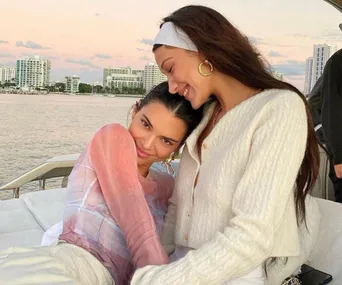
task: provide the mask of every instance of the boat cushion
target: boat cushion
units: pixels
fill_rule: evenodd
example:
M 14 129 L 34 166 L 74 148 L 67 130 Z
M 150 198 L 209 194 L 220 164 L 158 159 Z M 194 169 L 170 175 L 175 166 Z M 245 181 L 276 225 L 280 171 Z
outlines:
M 320 230 L 313 253 L 311 254 L 310 261 L 310 265 L 315 268 L 330 274 L 333 276 L 333 282 L 329 283 L 338 285 L 342 284 L 342 213 L 342 204 L 334 202 L 328 200 L 318 199 L 321 215 Z
M 57 223 L 61 221 L 63 217 L 63 213 L 65 206 L 65 202 L 66 188 L 61 188 L 59 189 L 54 189 L 27 193 L 20 196 L 20 200 L 24 201 L 34 217 L 40 226 L 45 231 L 52 226 Z
M 34 245 L 39 245 L 41 239 L 44 233 L 43 229 L 40 226 L 36 221 L 34 217 L 26 205 L 25 202 L 19 199 L 13 199 L 9 200 L 0 201 L 0 250 L 6 249 L 11 246 Z

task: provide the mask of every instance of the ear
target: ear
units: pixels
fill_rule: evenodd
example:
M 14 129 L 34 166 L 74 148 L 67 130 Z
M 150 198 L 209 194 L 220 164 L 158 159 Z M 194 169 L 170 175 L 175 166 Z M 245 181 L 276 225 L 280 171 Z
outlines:
M 133 120 L 137 113 L 137 105 L 134 105 L 131 112 L 131 119 Z
M 203 54 L 198 52 L 198 56 L 199 56 L 201 62 L 206 60 L 206 58 Z
M 138 111 L 138 108 L 141 104 L 142 100 L 141 99 L 137 101 L 136 102 L 133 107 L 132 112 L 132 120 L 133 120 Z

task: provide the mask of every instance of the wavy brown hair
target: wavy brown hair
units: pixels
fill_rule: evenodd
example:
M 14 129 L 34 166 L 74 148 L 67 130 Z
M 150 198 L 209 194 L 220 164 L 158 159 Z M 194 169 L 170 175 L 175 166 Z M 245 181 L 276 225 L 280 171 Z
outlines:
M 307 115 L 308 132 L 306 150 L 296 181 L 296 189 L 294 196 L 296 207 L 297 223 L 305 222 L 306 213 L 305 204 L 305 197 L 310 193 L 313 188 L 319 172 L 319 154 L 318 145 L 313 126 L 312 118 L 308 104 L 305 97 L 297 88 L 290 84 L 276 79 L 271 73 L 269 67 L 263 59 L 258 51 L 253 47 L 248 38 L 244 35 L 236 28 L 222 15 L 218 12 L 208 7 L 191 5 L 179 9 L 163 19 L 161 26 L 166 22 L 171 22 L 177 27 L 183 30 L 190 38 L 197 48 L 199 52 L 205 59 L 209 60 L 218 71 L 236 79 L 245 85 L 252 88 L 259 89 L 283 89 L 290 90 L 298 94 L 304 103 Z M 154 51 L 161 45 L 155 45 L 152 50 Z

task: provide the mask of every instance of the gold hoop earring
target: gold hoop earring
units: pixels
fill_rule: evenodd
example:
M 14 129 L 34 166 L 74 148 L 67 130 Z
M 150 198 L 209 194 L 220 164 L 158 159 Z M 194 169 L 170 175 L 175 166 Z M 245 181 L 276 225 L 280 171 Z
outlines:
M 206 77 L 211 75 L 214 70 L 214 68 L 212 64 L 207 60 L 205 60 L 199 64 L 198 69 L 199 73 L 203 76 Z M 207 72 L 207 73 L 202 70 L 202 68 L 204 64 L 209 65 L 210 69 L 210 72 Z

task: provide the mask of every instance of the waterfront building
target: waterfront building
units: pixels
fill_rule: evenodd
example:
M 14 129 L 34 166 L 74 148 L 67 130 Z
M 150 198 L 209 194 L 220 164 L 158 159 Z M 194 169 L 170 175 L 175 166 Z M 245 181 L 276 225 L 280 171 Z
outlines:
M 107 87 L 113 89 L 118 89 L 122 90 L 123 87 L 130 88 L 143 88 L 144 72 L 144 70 L 134 69 L 130 67 L 119 67 L 117 68 L 105 68 L 103 72 L 103 87 Z
M 78 93 L 79 91 L 80 77 L 75 75 L 71 76 L 66 76 L 65 79 L 65 92 L 70 93 Z
M 1 84 L 8 83 L 15 83 L 16 73 L 16 68 L 14 67 L 0 67 L 0 82 Z
M 146 92 L 150 91 L 152 87 L 164 81 L 167 81 L 167 77 L 161 72 L 157 64 L 153 63 L 150 63 L 145 65 L 144 78 L 144 88 L 146 91 Z
M 18 87 L 33 88 L 41 87 L 45 87 L 49 85 L 50 79 L 51 62 L 50 61 L 39 56 L 32 57 L 25 57 L 17 60 L 16 65 L 16 83 Z

